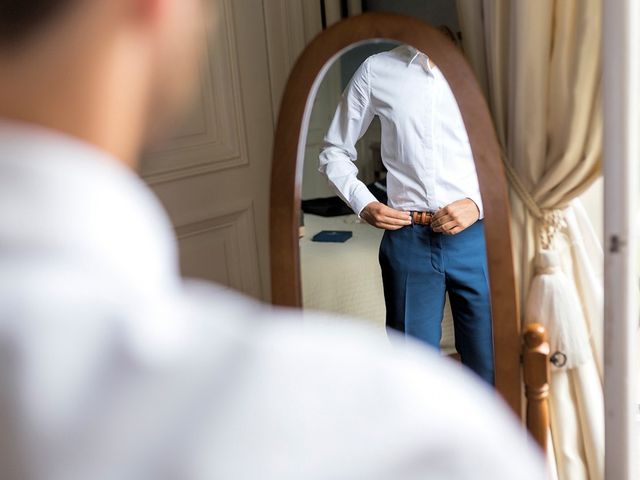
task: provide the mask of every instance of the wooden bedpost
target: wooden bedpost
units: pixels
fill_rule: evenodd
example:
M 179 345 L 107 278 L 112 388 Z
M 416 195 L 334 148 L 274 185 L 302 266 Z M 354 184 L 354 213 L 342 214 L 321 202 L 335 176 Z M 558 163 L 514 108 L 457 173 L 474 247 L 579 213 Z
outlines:
M 546 340 L 546 332 L 542 325 L 534 323 L 527 326 L 523 338 L 523 363 L 526 403 L 526 422 L 528 430 L 546 454 L 549 429 L 549 415 L 548 402 L 550 373 L 549 372 L 549 346 Z

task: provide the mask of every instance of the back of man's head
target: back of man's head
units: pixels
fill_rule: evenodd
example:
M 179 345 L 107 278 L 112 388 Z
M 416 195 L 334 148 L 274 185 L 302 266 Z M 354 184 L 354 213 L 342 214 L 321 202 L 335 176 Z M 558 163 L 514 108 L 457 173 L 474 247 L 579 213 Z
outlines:
M 130 164 L 134 164 L 141 148 L 181 112 L 198 72 L 197 67 L 201 48 L 206 43 L 200 38 L 204 25 L 200 0 L 0 0 L 0 117 L 44 126 L 82 139 L 97 146 Z

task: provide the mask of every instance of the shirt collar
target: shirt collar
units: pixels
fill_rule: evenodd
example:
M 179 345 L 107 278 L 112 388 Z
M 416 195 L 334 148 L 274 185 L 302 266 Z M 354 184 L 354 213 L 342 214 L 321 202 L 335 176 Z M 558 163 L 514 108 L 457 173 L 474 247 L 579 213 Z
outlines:
M 404 45 L 400 47 L 404 50 L 405 56 L 407 60 L 407 65 L 411 65 L 414 63 L 419 63 L 427 72 L 432 74 L 436 67 L 431 65 L 429 62 L 429 57 L 424 53 L 420 51 L 414 47 L 409 45 Z
M 31 254 L 44 254 L 79 262 L 92 272 L 106 275 L 132 294 L 149 293 L 174 286 L 179 279 L 177 253 L 172 227 L 162 207 L 148 188 L 135 174 L 107 153 L 77 139 L 43 128 L 0 120 L 0 244 L 6 252 L 14 250 Z

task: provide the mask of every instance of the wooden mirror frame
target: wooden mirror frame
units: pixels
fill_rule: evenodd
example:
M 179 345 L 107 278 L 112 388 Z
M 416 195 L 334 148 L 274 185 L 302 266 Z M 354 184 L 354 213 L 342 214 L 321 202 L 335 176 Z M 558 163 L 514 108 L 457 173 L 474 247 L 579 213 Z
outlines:
M 305 48 L 290 74 L 282 100 L 276 129 L 271 176 L 270 223 L 270 238 L 272 302 L 279 306 L 302 307 L 302 294 L 299 247 L 299 222 L 304 152 L 309 120 L 318 88 L 331 64 L 344 51 L 368 41 L 393 41 L 411 45 L 431 57 L 441 70 L 456 98 L 466 127 L 477 171 L 485 215 L 484 224 L 490 280 L 496 377 L 496 388 L 518 417 L 522 417 L 521 328 L 513 264 L 508 191 L 501 158 L 501 150 L 485 98 L 471 68 L 460 50 L 437 29 L 415 18 L 387 13 L 367 13 L 341 21 L 322 32 Z

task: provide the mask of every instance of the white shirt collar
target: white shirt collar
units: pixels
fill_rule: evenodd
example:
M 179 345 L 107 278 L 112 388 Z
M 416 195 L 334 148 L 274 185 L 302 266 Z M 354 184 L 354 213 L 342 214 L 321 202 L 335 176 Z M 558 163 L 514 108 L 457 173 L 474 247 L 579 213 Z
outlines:
M 179 279 L 177 253 L 172 227 L 157 199 L 136 175 L 107 153 L 77 139 L 39 127 L 8 122 L 0 120 L 0 244 L 3 248 L 48 255 L 83 263 L 88 270 L 102 274 L 122 283 L 134 296 L 174 287 Z
M 403 45 L 397 48 L 397 50 L 404 55 L 407 60 L 407 65 L 409 66 L 416 62 L 420 64 L 424 68 L 426 72 L 432 74 L 436 67 L 430 64 L 428 56 L 414 47 L 409 45 Z

